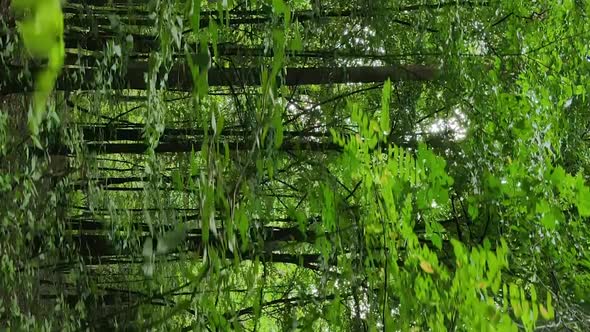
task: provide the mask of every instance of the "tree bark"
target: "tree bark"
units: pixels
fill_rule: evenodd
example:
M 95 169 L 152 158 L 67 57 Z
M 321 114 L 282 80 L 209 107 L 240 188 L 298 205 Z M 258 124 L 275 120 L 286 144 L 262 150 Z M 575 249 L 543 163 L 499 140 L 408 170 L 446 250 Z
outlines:
M 111 127 L 98 125 L 96 126 L 83 126 L 79 127 L 83 134 L 85 142 L 131 141 L 144 142 L 143 131 L 144 129 L 140 127 Z M 204 134 L 204 129 L 200 128 L 165 128 L 159 142 L 176 142 L 186 140 L 192 137 L 202 137 Z M 303 139 L 310 138 L 324 138 L 329 139 L 333 136 L 328 132 L 298 131 L 283 131 L 284 138 L 299 138 Z M 224 129 L 219 134 L 220 137 L 246 138 L 251 136 L 252 132 L 248 130 L 240 129 Z M 209 135 L 214 135 L 213 130 L 209 130 Z
M 288 227 L 280 227 L 264 226 L 261 230 L 261 235 L 265 242 L 290 242 L 313 243 L 317 237 L 316 233 L 310 230 L 302 231 L 298 226 Z M 79 219 L 70 219 L 66 221 L 68 226 L 73 230 L 85 233 L 93 233 L 107 229 L 106 222 L 91 218 L 83 218 Z M 196 228 L 187 230 L 187 234 L 192 240 L 201 241 L 202 233 L 201 229 Z M 132 224 L 132 228 L 139 231 L 150 232 L 150 226 L 146 223 L 138 222 Z M 198 215 L 191 215 L 181 218 L 185 222 L 191 220 L 200 220 L 202 216 Z M 248 236 L 254 239 L 257 237 L 253 229 Z M 224 229 L 219 227 L 218 232 L 224 234 Z M 166 230 L 172 230 L 173 226 L 165 227 Z M 316 218 L 310 218 L 310 223 Z
M 136 253 L 128 249 L 117 249 L 107 236 L 91 234 L 82 234 L 74 237 L 74 245 L 77 247 L 80 257 L 86 261 L 91 261 L 96 263 L 107 262 L 111 258 L 116 256 L 133 257 L 140 258 L 142 253 L 138 249 Z M 232 259 L 238 254 L 242 260 L 252 260 L 257 257 L 267 262 L 284 263 L 288 263 L 302 266 L 310 268 L 317 268 L 323 257 L 319 254 L 296 254 L 265 252 L 256 253 L 250 252 L 244 252 L 240 253 L 222 249 L 224 247 L 214 239 L 210 238 L 208 245 L 213 246 L 221 250 L 225 258 Z M 197 238 L 188 237 L 184 246 L 184 250 L 189 251 L 195 256 L 202 257 L 206 245 Z M 140 237 L 140 243 L 145 243 L 143 242 L 150 239 L 146 237 Z
M 88 143 L 85 145 L 89 152 L 100 154 L 142 154 L 148 151 L 149 145 L 142 143 Z M 312 151 L 340 151 L 343 149 L 338 145 L 331 142 L 310 142 L 293 140 L 283 142 L 279 149 L 285 151 L 295 151 L 299 150 Z M 185 141 L 168 143 L 164 141 L 154 148 L 155 153 L 179 153 L 195 151 L 201 151 L 203 142 L 200 140 L 187 140 Z M 245 151 L 249 149 L 253 146 L 253 142 L 245 141 L 229 142 L 229 148 L 232 149 Z M 73 152 L 66 146 L 54 146 L 49 148 L 51 154 L 58 155 L 69 155 Z
M 435 80 L 438 75 L 437 69 L 432 66 L 424 65 L 394 65 L 378 67 L 367 66 L 355 67 L 323 67 L 287 68 L 283 74 L 283 83 L 288 86 L 337 84 L 350 83 L 367 83 L 382 82 L 388 79 L 395 81 L 428 81 Z M 208 86 L 257 86 L 261 84 L 261 70 L 257 68 L 210 68 L 208 75 Z M 98 73 L 96 69 L 87 69 L 82 72 L 75 68 L 65 68 L 58 80 L 56 86 L 57 90 L 73 91 L 78 90 L 93 90 L 101 86 L 94 80 Z M 144 76 L 148 71 L 147 63 L 130 64 L 125 76 L 113 81 L 121 82 L 118 86 L 113 84 L 112 89 L 126 89 L 145 90 L 149 87 Z M 193 91 L 192 73 L 189 67 L 183 64 L 176 64 L 168 74 L 167 86 L 169 90 L 184 91 Z M 5 70 L 5 74 L 0 76 L 0 94 L 21 93 L 33 90 L 31 80 L 24 81 L 15 74 L 23 68 L 16 68 L 16 70 Z

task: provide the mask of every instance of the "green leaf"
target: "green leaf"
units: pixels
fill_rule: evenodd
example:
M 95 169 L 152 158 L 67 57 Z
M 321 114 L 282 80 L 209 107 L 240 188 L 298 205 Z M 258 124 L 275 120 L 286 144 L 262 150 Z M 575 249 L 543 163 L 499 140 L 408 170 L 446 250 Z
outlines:
M 272 4 L 273 8 L 276 13 L 281 14 L 285 12 L 287 8 L 286 5 L 283 0 L 272 0 Z
M 30 10 L 33 8 L 35 8 L 38 3 L 44 1 L 42 0 L 12 0 L 11 2 L 11 6 L 13 10 L 21 11 Z M 47 0 L 48 2 L 53 0 Z
M 433 233 L 430 235 L 430 239 L 432 243 L 437 249 L 441 250 L 442 248 L 442 239 L 440 235 L 436 233 Z
M 193 0 L 192 3 L 191 28 L 192 27 L 193 32 L 197 38 L 198 38 L 200 31 L 201 4 L 201 0 Z
M 539 310 L 541 314 L 544 319 L 549 320 L 554 319 L 554 309 L 551 302 L 552 302 L 552 298 L 549 292 L 547 292 L 547 309 L 543 304 L 539 304 Z
M 583 184 L 583 180 L 578 181 L 577 192 L 578 192 L 577 197 L 577 204 L 578 212 L 582 217 L 586 217 L 590 216 L 590 189 Z
M 299 26 L 300 26 L 298 22 L 295 22 L 293 35 L 293 39 L 291 41 L 291 50 L 295 51 L 299 51 L 303 50 L 303 44 L 300 32 L 299 31 Z
M 390 131 L 390 109 L 391 87 L 391 82 L 388 78 L 384 84 L 382 94 L 382 102 L 381 100 L 382 106 L 381 110 L 380 125 L 381 131 L 379 136 L 384 138 L 385 140 Z
M 32 17 L 23 22 L 19 22 L 18 27 L 21 33 L 26 48 L 33 56 L 41 58 L 48 58 L 52 48 L 58 46 L 59 40 L 63 39 L 63 16 L 60 1 L 54 0 L 48 0 L 46 1 L 38 1 L 35 7 L 30 8 L 33 12 Z
M 283 141 L 283 133 L 282 112 L 282 107 L 275 107 L 274 113 L 273 114 L 272 125 L 274 129 L 274 147 L 278 149 L 281 145 Z
M 172 173 L 172 178 L 175 190 L 182 191 L 184 188 L 184 184 L 182 180 L 182 175 L 181 177 L 180 171 L 176 170 L 175 169 Z

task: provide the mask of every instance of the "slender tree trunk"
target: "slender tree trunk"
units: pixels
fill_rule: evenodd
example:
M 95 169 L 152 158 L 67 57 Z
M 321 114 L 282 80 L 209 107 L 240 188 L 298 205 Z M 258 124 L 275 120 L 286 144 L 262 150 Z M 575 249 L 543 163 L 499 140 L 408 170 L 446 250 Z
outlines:
M 142 154 L 148 151 L 149 145 L 142 143 L 89 143 L 85 145 L 89 152 L 100 154 Z M 294 141 L 286 141 L 281 145 L 280 149 L 284 151 L 297 151 L 301 150 L 310 151 L 342 151 L 340 146 L 331 142 L 314 142 Z M 187 141 L 168 143 L 164 142 L 155 147 L 155 153 L 179 153 L 195 151 L 200 151 L 203 143 L 201 140 L 191 140 Z M 253 146 L 253 142 L 247 141 L 239 141 L 229 143 L 229 148 L 233 150 L 244 151 L 248 150 Z M 51 153 L 55 155 L 68 155 L 72 153 L 66 146 L 55 146 L 50 148 Z
M 388 79 L 395 81 L 426 81 L 435 80 L 438 75 L 437 69 L 431 66 L 423 65 L 393 65 L 378 67 L 365 66 L 357 67 L 327 67 L 287 68 L 283 76 L 283 83 L 288 86 L 309 85 L 319 85 L 345 83 L 365 83 L 382 82 Z M 211 68 L 208 74 L 208 80 L 209 86 L 257 86 L 261 84 L 261 70 L 257 68 Z M 69 91 L 82 90 L 93 90 L 97 88 L 97 83 L 95 79 L 98 75 L 96 70 L 88 69 L 83 72 L 73 68 L 65 68 L 58 80 L 56 89 Z M 120 87 L 113 84 L 112 89 L 126 89 L 145 90 L 149 87 L 144 76 L 148 69 L 146 63 L 130 64 L 125 76 L 120 78 Z M 168 74 L 167 86 L 169 90 L 184 91 L 193 91 L 193 85 L 192 74 L 187 65 L 179 64 L 173 67 Z M 0 75 L 0 95 L 32 91 L 31 80 L 24 82 L 15 75 L 16 70 L 7 70 L 4 75 Z
M 129 141 L 144 142 L 143 132 L 143 128 L 129 127 L 110 127 L 99 125 L 97 126 L 80 126 L 79 128 L 83 134 L 84 140 L 88 142 Z M 173 142 L 186 140 L 192 137 L 202 137 L 204 134 L 204 129 L 200 128 L 166 128 L 162 134 L 159 142 Z M 283 136 L 287 138 L 299 138 L 303 139 L 310 138 L 332 138 L 331 134 L 327 132 L 297 131 L 284 131 Z M 218 135 L 225 138 L 246 138 L 251 136 L 252 132 L 248 130 L 240 129 L 224 129 Z M 212 135 L 213 131 L 209 129 L 209 134 Z
M 406 59 L 410 57 L 427 56 L 437 57 L 441 56 L 441 52 L 435 52 L 425 53 L 425 52 L 385 54 L 368 53 L 362 50 L 341 52 L 342 51 L 334 50 L 314 49 L 316 50 L 304 50 L 300 51 L 288 50 L 287 52 L 290 57 L 308 58 L 315 59 L 333 59 L 338 58 L 345 59 L 392 60 Z M 217 45 L 217 54 L 221 57 L 239 56 L 242 57 L 273 57 L 275 52 L 271 49 L 266 49 L 262 47 L 253 47 L 231 43 L 221 43 Z M 149 57 L 151 51 L 158 48 L 159 41 L 150 36 L 140 35 L 136 35 L 140 37 L 134 38 L 133 52 L 127 56 L 134 61 L 146 61 Z M 83 35 L 70 35 L 65 38 L 66 47 L 72 49 L 77 49 L 79 45 L 84 49 L 94 51 L 102 51 L 110 38 L 84 38 Z M 99 53 L 92 55 L 81 55 L 76 52 L 69 51 L 66 55 L 66 64 L 73 65 L 80 63 L 87 67 L 92 67 L 104 57 Z M 178 59 L 184 59 L 187 53 L 175 53 L 174 57 Z M 214 54 L 214 50 L 213 45 L 209 45 L 210 54 Z M 190 44 L 189 49 L 197 49 L 196 44 Z
M 73 241 L 78 250 L 81 258 L 87 261 L 91 260 L 97 263 L 115 256 L 134 257 L 138 258 L 142 255 L 141 251 L 134 252 L 128 248 L 124 249 L 117 249 L 106 235 L 86 234 L 74 236 Z M 321 254 L 293 254 L 266 252 L 252 253 L 254 252 L 244 252 L 240 253 L 222 249 L 223 245 L 210 236 L 208 246 L 213 246 L 222 251 L 225 258 L 232 259 L 238 254 L 242 260 L 252 260 L 258 257 L 262 260 L 270 262 L 285 263 L 289 263 L 312 268 L 321 262 Z M 198 238 L 188 237 L 184 246 L 184 250 L 190 251 L 194 256 L 203 256 L 205 245 Z M 149 237 L 142 237 L 138 240 L 142 243 L 149 241 Z M 154 249 L 157 245 L 157 240 L 154 239 Z
M 266 226 L 261 228 L 261 235 L 265 240 L 265 242 L 290 242 L 313 243 L 317 236 L 315 232 L 309 230 L 303 231 L 297 226 L 289 227 L 276 227 Z M 70 219 L 66 221 L 67 225 L 73 230 L 88 233 L 104 230 L 107 226 L 105 222 L 90 218 L 83 218 L 79 219 Z M 202 230 L 196 228 L 187 230 L 187 234 L 192 240 L 201 241 L 202 234 Z M 131 224 L 133 229 L 149 232 L 151 226 L 146 223 L 139 222 Z M 181 219 L 185 222 L 191 220 L 200 220 L 201 215 L 191 215 Z M 253 230 L 249 235 L 252 239 L 257 237 Z M 224 234 L 224 229 L 219 227 L 218 232 Z M 172 231 L 172 226 L 164 228 Z

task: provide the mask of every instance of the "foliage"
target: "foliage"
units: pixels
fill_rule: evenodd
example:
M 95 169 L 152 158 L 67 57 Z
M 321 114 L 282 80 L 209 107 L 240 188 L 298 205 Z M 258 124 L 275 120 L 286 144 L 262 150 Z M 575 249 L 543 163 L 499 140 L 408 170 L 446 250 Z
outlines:
M 45 113 L 46 102 L 52 91 L 56 80 L 64 63 L 63 22 L 63 17 L 60 0 L 13 0 L 12 6 L 17 13 L 25 16 L 24 20 L 18 23 L 18 27 L 25 47 L 33 57 L 44 59 L 48 59 L 47 67 L 39 71 L 36 78 L 36 90 L 33 99 L 34 107 L 33 105 L 32 112 L 29 116 L 29 127 L 33 139 L 37 145 L 40 145 L 36 138 L 39 132 L 39 126 Z
M 0 197 L 5 204 L 0 209 L 0 327 L 21 330 L 189 330 L 484 331 L 585 330 L 590 321 L 590 246 L 588 222 L 590 211 L 588 115 L 588 4 L 574 1 L 450 1 L 446 2 L 305 0 L 199 1 L 72 0 L 62 6 L 60 1 L 14 0 L 11 6 L 20 23 L 3 22 L 1 62 L 6 78 L 0 78 Z M 32 114 L 21 116 L 33 76 L 35 84 Z M 22 130 L 26 121 L 32 140 Z M 33 58 L 24 57 L 19 45 Z

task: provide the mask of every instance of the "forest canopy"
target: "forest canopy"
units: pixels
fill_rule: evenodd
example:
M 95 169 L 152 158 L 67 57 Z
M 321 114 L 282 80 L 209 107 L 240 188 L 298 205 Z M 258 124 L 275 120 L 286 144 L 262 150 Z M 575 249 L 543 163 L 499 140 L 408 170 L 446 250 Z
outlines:
M 146 331 L 586 331 L 590 325 L 590 52 L 590 2 L 574 0 L 207 0 L 0 0 L 0 329 L 43 331 Z

